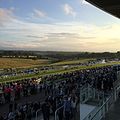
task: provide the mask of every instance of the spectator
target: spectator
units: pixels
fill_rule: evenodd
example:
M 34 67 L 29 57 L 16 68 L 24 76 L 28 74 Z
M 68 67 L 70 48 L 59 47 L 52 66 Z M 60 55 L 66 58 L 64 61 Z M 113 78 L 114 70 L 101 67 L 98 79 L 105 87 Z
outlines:
M 64 112 L 65 120 L 70 120 L 71 116 L 71 115 L 72 110 L 71 112 L 72 109 L 70 98 L 69 100 L 68 97 L 66 97 L 64 103 Z
M 49 120 L 50 114 L 50 106 L 48 102 L 48 100 L 46 100 L 44 104 L 42 106 L 42 111 L 44 120 Z

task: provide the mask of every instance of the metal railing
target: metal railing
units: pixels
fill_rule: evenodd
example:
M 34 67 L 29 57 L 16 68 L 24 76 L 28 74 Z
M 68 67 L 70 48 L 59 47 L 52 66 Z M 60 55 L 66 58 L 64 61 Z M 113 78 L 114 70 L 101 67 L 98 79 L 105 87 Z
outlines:
M 112 94 L 105 102 L 97 111 L 93 116 L 91 119 L 88 120 L 101 120 L 105 115 L 107 111 L 108 113 L 109 108 L 112 102 L 113 104 L 114 100 Z
M 84 103 L 88 100 L 92 98 L 93 99 L 94 99 L 98 100 L 98 104 L 99 103 L 97 107 L 84 118 L 84 120 L 101 120 L 101 118 L 103 118 L 108 110 L 109 110 L 109 107 L 113 104 L 114 100 L 114 96 L 113 92 L 114 94 L 113 90 L 111 93 L 106 93 L 103 91 L 95 90 L 97 89 L 90 87 L 92 86 L 87 85 L 89 86 L 82 87 L 80 93 L 80 102 L 83 103 Z
M 35 120 L 38 120 L 38 116 L 40 116 L 42 110 L 40 109 L 39 109 L 36 111 Z M 40 115 L 39 113 L 40 111 Z
M 96 108 L 86 116 L 83 120 L 101 120 L 105 115 L 107 111 L 108 113 L 109 108 L 111 104 L 112 102 L 113 104 L 113 96 L 110 96 L 103 104 L 101 107 L 97 108 Z M 97 112 L 96 113 L 96 111 L 97 111 Z
M 95 99 L 100 100 L 101 96 L 103 100 L 104 98 L 104 92 L 101 92 L 97 90 L 94 88 L 93 88 L 89 85 L 86 86 L 81 88 L 80 91 L 80 103 L 84 103 L 90 99 Z
M 58 114 L 59 110 L 60 110 L 65 106 L 62 106 L 58 108 L 55 112 L 55 120 L 58 120 Z
M 42 111 L 43 110 L 39 109 L 36 111 L 35 120 L 39 120 L 37 119 L 42 115 Z M 60 110 L 64 107 L 62 106 L 58 108 L 55 112 L 55 120 L 58 120 L 58 114 L 59 110 Z
M 97 107 L 89 113 L 83 120 L 91 120 L 91 119 L 94 115 L 98 109 L 98 107 Z

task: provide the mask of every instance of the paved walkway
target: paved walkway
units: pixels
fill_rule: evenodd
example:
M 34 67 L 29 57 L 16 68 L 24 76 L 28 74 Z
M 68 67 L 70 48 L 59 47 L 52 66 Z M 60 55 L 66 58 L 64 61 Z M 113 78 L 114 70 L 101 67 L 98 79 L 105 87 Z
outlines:
M 120 98 L 118 98 L 118 100 L 112 105 L 110 109 L 106 115 L 104 119 L 101 120 L 120 120 Z

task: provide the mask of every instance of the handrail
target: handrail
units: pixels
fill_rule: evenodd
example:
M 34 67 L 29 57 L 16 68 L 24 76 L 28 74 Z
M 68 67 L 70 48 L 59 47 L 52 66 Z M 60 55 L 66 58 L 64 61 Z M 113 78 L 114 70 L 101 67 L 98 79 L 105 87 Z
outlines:
M 98 108 L 97 107 L 84 118 L 84 120 L 87 120 L 87 118 L 89 118 L 89 116 L 92 117 L 90 120 L 93 120 L 93 118 L 96 116 L 96 114 L 98 114 L 102 108 L 103 108 L 110 100 L 112 97 L 111 95 L 109 98 L 108 97 L 104 104 L 100 108 Z M 97 112 L 94 111 L 97 110 Z M 97 109 L 98 109 L 98 110 Z M 94 112 L 95 112 L 95 113 Z M 92 115 L 92 116 L 91 116 Z
M 109 99 L 113 97 L 111 95 L 106 101 L 97 111 L 93 116 L 91 119 L 91 120 L 95 119 L 94 118 L 99 112 L 106 104 L 107 103 L 109 103 L 107 102 L 111 100 Z
M 89 113 L 83 120 L 88 120 L 86 119 L 90 117 L 88 116 L 91 116 L 91 114 L 95 115 L 93 113 L 99 108 L 97 107 Z
M 36 112 L 36 115 L 35 120 L 37 120 L 39 110 L 40 112 L 41 110 L 42 109 L 38 109 Z
M 55 120 L 57 120 L 57 113 L 60 109 L 64 107 L 65 106 L 62 106 L 58 108 L 55 112 Z

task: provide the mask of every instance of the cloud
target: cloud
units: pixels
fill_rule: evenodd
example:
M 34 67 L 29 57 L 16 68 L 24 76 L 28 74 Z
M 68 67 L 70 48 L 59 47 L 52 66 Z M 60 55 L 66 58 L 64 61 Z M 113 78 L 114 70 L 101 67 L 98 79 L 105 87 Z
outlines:
M 8 23 L 13 21 L 15 17 L 13 14 L 13 10 L 9 9 L 6 9 L 0 8 L 0 26 L 3 26 Z
M 120 40 L 120 38 L 114 37 L 116 38 L 111 38 L 108 40 L 117 41 L 119 42 Z
M 10 7 L 10 10 L 13 11 L 15 10 L 15 7 Z
M 60 37 L 67 36 L 73 36 L 74 37 L 78 35 L 79 34 L 74 33 L 64 32 L 59 32 L 57 33 L 48 33 L 47 36 L 50 36 L 55 37 L 53 36 L 58 37 L 59 37 L 62 36 Z
M 63 9 L 66 15 L 70 15 L 74 17 L 76 16 L 76 13 L 73 9 L 69 4 L 64 4 Z
M 35 17 L 42 18 L 47 16 L 48 15 L 44 12 L 40 10 L 36 9 L 34 9 L 33 17 L 34 16 Z
M 87 36 L 89 37 L 85 36 L 80 36 L 77 38 L 84 40 L 86 39 L 91 40 L 95 39 L 97 37 Z
M 34 35 L 26 35 L 26 37 L 33 38 L 44 38 L 39 36 Z
M 29 21 L 25 21 L 20 19 L 14 15 L 14 12 L 7 9 L 0 9 L 0 23 L 4 24 L 4 26 L 0 27 L 0 48 L 16 49 L 31 50 L 52 50 L 57 51 L 55 50 L 61 51 L 59 50 L 68 51 L 103 51 L 107 50 L 112 51 L 119 50 L 120 42 L 120 35 L 119 37 L 120 31 L 120 24 L 115 24 L 103 26 L 98 26 L 91 24 L 87 24 L 79 22 L 69 22 L 49 24 L 35 23 Z

